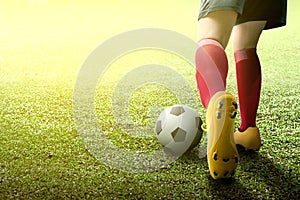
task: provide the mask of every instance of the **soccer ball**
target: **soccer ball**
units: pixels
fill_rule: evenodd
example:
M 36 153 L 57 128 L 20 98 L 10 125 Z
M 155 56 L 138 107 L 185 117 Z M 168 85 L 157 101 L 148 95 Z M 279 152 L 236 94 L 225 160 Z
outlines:
M 155 126 L 155 130 L 157 138 L 159 142 L 164 148 L 166 152 L 174 154 L 180 156 L 186 152 L 192 149 L 199 143 L 201 139 L 203 134 L 203 130 L 201 129 L 202 121 L 198 113 L 193 109 L 188 106 L 184 105 L 176 105 L 167 108 L 162 112 L 158 118 Z

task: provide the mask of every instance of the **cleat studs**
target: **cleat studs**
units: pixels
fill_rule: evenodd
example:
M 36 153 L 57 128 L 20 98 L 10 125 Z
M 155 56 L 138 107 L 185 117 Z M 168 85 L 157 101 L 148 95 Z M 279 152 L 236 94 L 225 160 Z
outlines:
M 219 104 L 219 108 L 220 110 L 223 106 L 224 104 L 225 103 L 221 102 Z
M 231 117 L 233 119 L 236 117 L 237 113 L 238 112 L 234 112 L 233 116 L 232 114 Z
M 233 101 L 232 104 L 235 108 L 235 109 L 239 109 L 238 108 L 237 102 Z
M 231 159 L 227 158 L 222 160 L 225 162 L 227 162 Z
M 224 173 L 224 177 L 226 177 L 229 173 L 229 171 L 227 171 Z
M 218 160 L 218 156 L 217 153 L 214 153 L 213 158 L 216 162 Z
M 218 112 L 217 117 L 217 119 L 221 119 L 221 112 Z

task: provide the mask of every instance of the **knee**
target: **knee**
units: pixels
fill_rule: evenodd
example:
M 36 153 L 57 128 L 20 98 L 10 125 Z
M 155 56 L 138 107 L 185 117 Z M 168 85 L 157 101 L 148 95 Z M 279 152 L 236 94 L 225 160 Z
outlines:
M 233 47 L 234 51 L 236 51 L 244 49 L 256 48 L 261 34 L 265 25 L 265 23 L 266 22 L 262 21 L 255 22 L 249 22 L 238 25 L 234 27 L 233 32 Z
M 233 11 L 215 11 L 217 12 L 213 12 L 209 13 L 206 17 L 200 19 L 199 22 L 199 40 L 206 38 L 210 38 L 218 41 L 223 47 L 225 49 L 228 43 L 235 21 L 236 21 L 237 13 Z

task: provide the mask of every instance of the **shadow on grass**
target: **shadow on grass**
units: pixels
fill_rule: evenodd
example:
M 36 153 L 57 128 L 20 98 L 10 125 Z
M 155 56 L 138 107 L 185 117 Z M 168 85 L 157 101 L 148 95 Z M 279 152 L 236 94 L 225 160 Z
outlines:
M 209 179 L 210 194 L 213 198 L 222 199 L 270 199 L 300 199 L 299 188 L 299 183 L 297 177 L 293 177 L 292 173 L 283 169 L 284 168 L 277 165 L 270 159 L 259 153 L 253 151 L 247 152 L 239 148 L 239 152 L 241 159 L 239 166 L 240 166 L 240 174 L 233 179 L 225 180 L 213 180 L 210 176 Z
M 215 180 L 210 177 L 209 178 L 209 196 L 211 196 L 213 200 L 214 199 L 225 199 L 223 200 L 232 199 L 241 199 L 245 200 L 249 199 L 254 200 L 259 199 L 255 194 L 251 193 L 251 191 L 243 185 L 242 184 L 239 180 L 232 178 L 233 179 Z
M 184 155 L 184 157 L 180 159 L 185 162 L 190 164 L 195 163 L 198 165 L 202 166 L 202 170 L 205 170 L 205 189 L 204 189 L 208 199 L 227 199 L 249 199 L 253 200 L 258 199 L 255 194 L 252 194 L 249 189 L 246 188 L 239 180 L 234 178 L 230 179 L 213 180 L 211 176 L 210 176 L 208 167 L 206 157 L 202 158 L 199 159 L 199 158 L 196 152 L 191 152 L 189 153 Z

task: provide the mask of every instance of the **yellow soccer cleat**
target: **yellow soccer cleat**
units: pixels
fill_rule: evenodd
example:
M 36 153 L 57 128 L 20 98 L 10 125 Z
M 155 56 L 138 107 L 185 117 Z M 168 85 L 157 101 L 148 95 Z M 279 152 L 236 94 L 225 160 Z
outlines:
M 207 154 L 207 158 L 210 172 L 211 176 L 215 179 L 225 178 L 229 178 L 233 176 L 235 172 L 237 166 L 238 160 L 238 153 L 234 139 L 233 132 L 234 134 L 234 128 L 235 118 L 237 114 L 237 104 L 235 99 L 230 93 L 224 92 L 217 92 L 211 99 L 207 110 L 206 119 L 208 139 Z
M 262 145 L 261 142 L 260 134 L 259 133 L 259 129 L 256 127 L 248 127 L 244 132 L 240 132 L 238 129 L 234 135 L 234 139 L 236 144 L 243 146 L 246 150 L 259 150 Z

